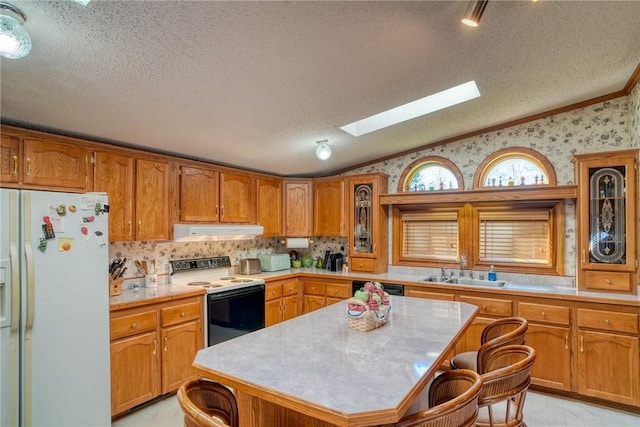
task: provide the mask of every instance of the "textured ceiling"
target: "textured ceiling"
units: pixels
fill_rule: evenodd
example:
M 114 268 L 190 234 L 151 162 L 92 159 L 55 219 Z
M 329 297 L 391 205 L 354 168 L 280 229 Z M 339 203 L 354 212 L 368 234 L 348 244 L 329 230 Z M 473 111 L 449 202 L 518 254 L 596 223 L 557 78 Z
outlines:
M 33 48 L 27 59 L 1 61 L 1 116 L 4 123 L 19 124 L 205 159 L 223 164 L 282 175 L 322 175 L 479 129 L 622 90 L 640 62 L 640 1 L 615 2 L 611 1 L 489 1 L 479 28 L 473 29 L 458 23 L 467 1 L 373 2 L 335 2 L 94 1 L 86 8 L 69 1 L 12 1 L 29 17 L 25 26 L 32 36 Z M 473 79 L 483 96 L 464 104 L 357 138 L 340 130 L 339 126 Z M 315 159 L 315 140 L 328 139 L 334 152 L 327 162 Z

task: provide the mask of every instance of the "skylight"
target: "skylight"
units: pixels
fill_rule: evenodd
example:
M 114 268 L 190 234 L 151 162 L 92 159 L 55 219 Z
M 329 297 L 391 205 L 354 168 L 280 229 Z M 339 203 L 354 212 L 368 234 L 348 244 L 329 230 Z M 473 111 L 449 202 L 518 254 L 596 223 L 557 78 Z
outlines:
M 340 127 L 343 130 L 356 137 L 362 135 L 418 117 L 479 97 L 480 93 L 476 85 L 475 81 L 470 81 L 451 88 L 408 103 Z

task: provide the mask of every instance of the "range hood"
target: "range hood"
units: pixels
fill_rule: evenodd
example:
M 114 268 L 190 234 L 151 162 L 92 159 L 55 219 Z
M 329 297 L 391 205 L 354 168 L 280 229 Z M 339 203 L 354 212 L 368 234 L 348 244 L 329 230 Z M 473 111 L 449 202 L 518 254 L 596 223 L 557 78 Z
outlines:
M 264 228 L 260 225 L 226 224 L 174 224 L 174 241 L 179 242 L 212 241 L 243 240 L 250 240 L 255 239 L 256 235 L 262 235 Z

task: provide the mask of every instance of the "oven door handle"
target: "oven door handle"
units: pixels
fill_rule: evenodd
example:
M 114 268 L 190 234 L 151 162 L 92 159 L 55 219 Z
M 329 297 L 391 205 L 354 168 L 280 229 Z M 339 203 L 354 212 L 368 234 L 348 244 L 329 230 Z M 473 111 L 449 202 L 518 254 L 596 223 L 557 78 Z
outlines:
M 251 285 L 244 287 L 233 289 L 212 293 L 207 294 L 209 300 L 212 301 L 226 299 L 232 297 L 236 297 L 257 292 L 264 291 L 265 287 L 263 283 L 258 285 Z

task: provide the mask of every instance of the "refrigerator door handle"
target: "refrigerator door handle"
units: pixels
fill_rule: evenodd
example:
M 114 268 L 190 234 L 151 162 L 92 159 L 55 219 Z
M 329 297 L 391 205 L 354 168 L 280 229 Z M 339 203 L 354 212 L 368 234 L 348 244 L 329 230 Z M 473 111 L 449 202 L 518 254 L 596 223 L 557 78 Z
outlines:
M 19 370 L 18 361 L 18 332 L 20 325 L 20 307 L 21 303 L 20 292 L 20 274 L 18 244 L 18 193 L 12 191 L 9 195 L 9 214 L 10 228 L 9 237 L 10 275 L 10 285 L 11 299 L 10 303 L 11 319 L 9 346 L 9 418 L 8 416 L 9 425 L 18 425 L 18 374 Z
M 35 274 L 33 262 L 33 253 L 31 241 L 32 234 L 31 231 L 31 194 L 26 191 L 23 195 L 23 239 L 26 269 L 26 317 L 24 347 L 24 384 L 25 426 L 30 427 L 32 424 L 32 340 L 32 329 L 34 321 L 35 279 Z

